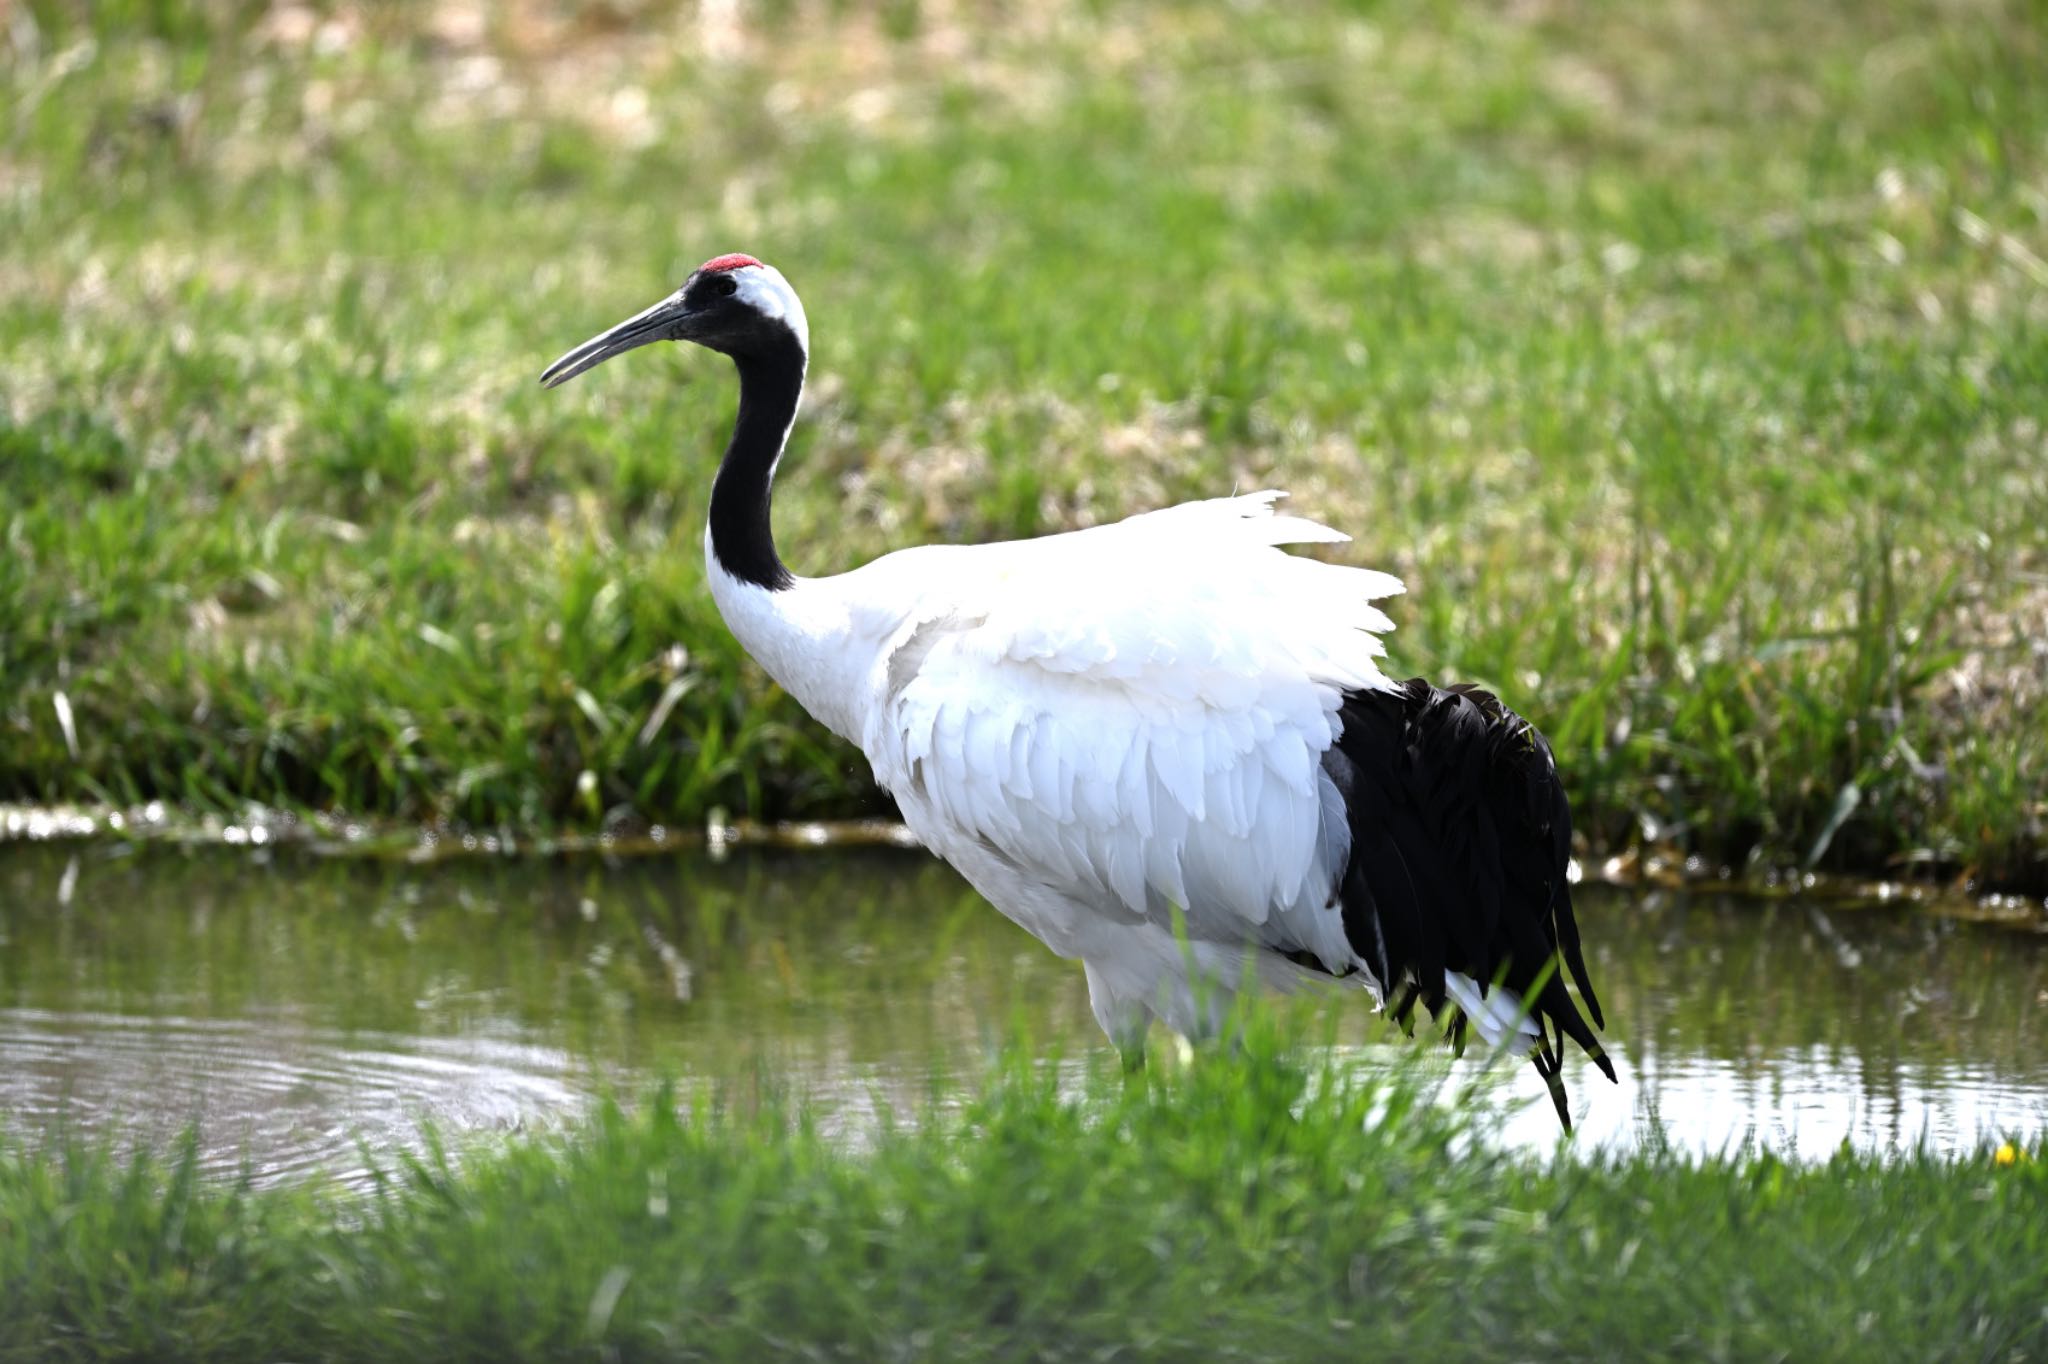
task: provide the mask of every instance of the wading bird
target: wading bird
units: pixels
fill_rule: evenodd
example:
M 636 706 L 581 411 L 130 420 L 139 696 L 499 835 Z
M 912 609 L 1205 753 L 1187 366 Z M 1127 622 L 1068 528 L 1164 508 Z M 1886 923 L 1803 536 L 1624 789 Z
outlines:
M 1467 1029 L 1532 1060 L 1569 1128 L 1560 1064 L 1570 1037 L 1613 1079 L 1614 1071 L 1565 986 L 1560 958 L 1596 1026 L 1605 1026 L 1585 969 L 1567 881 L 1569 812 L 1546 740 L 1485 690 L 1388 679 L 1378 665 L 1390 620 L 1372 603 L 1405 590 L 1388 574 L 1295 556 L 1279 547 L 1348 539 L 1308 519 L 1274 513 L 1277 492 L 1193 502 L 1094 528 L 1015 543 L 907 548 L 835 577 L 796 578 L 781 561 L 771 533 L 771 485 L 803 393 L 809 338 L 804 308 L 780 272 L 747 255 L 708 260 L 670 297 L 563 354 L 540 377 L 550 388 L 651 341 L 691 341 L 731 357 L 741 382 L 735 426 L 711 491 L 706 542 L 709 589 L 735 637 L 816 719 L 863 751 L 912 832 L 1006 915 L 1062 956 L 1082 960 L 1095 1019 L 1132 1063 L 1154 1017 L 1186 1037 L 1214 1032 L 1235 989 L 1249 981 L 1284 990 L 1334 978 L 1361 983 L 1403 1024 L 1420 1001 L 1460 1044 Z

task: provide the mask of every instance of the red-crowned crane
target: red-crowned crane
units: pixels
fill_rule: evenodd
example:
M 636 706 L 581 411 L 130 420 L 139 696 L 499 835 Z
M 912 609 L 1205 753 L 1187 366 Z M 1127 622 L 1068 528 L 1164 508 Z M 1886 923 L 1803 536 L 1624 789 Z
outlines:
M 711 594 L 739 642 L 820 722 L 862 750 L 911 831 L 1001 911 L 1061 956 L 1083 961 L 1095 1019 L 1131 1061 L 1153 1017 L 1185 1036 L 1214 1031 L 1233 988 L 1248 980 L 1283 989 L 1330 977 L 1356 979 L 1405 1024 L 1418 1000 L 1461 1042 L 1468 1022 L 1488 1042 L 1530 1057 L 1569 1128 L 1561 1068 L 1566 1037 L 1615 1074 L 1562 979 L 1568 968 L 1595 1026 L 1605 1026 L 1584 965 L 1567 879 L 1570 815 L 1548 745 L 1532 726 L 1480 689 L 1388 679 L 1378 665 L 1390 620 L 1372 603 L 1405 590 L 1391 575 L 1294 556 L 1279 547 L 1348 538 L 1305 518 L 1275 514 L 1276 492 L 1188 503 L 1095 528 L 1014 543 L 906 548 L 836 577 L 796 578 L 778 556 L 771 531 L 771 485 L 802 395 L 809 351 L 805 311 L 780 272 L 747 255 L 721 255 L 695 270 L 677 293 L 560 356 L 540 377 L 552 388 L 621 353 L 658 340 L 690 341 L 730 356 L 741 381 L 736 422 L 711 492 L 706 543 Z

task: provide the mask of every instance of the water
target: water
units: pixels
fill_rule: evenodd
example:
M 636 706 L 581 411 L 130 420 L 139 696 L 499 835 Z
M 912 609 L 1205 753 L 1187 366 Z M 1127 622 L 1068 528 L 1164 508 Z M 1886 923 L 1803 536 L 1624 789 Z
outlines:
M 0 850 L 0 1124 L 31 1136 L 66 1126 L 164 1139 L 196 1122 L 209 1168 L 276 1178 L 321 1167 L 344 1175 L 416 1139 L 423 1118 L 453 1132 L 560 1124 L 609 1088 L 631 1093 L 657 1076 L 795 1086 L 855 1126 L 880 1101 L 913 1106 L 1019 1031 L 1099 1046 L 1078 967 L 1053 958 L 923 854 L 884 851 L 602 861 L 489 861 L 421 866 L 44 845 Z M 1753 1137 L 1818 1155 L 1845 1141 L 1874 1150 L 1928 1143 L 1948 1150 L 2048 1127 L 2048 935 L 1881 906 L 1845 909 L 1721 897 L 1641 896 L 1584 886 L 1580 913 L 1624 1084 L 1612 1087 L 1584 1066 L 1570 1078 L 1585 1138 L 1612 1145 L 1661 1138 L 1705 1150 Z M 1523 1101 L 1509 1139 L 1546 1146 L 1555 1128 L 1535 1077 L 1515 1066 L 1492 1080 Z M 1340 1042 L 1359 1065 L 1383 1064 L 1395 1042 L 1359 999 L 1347 1009 Z

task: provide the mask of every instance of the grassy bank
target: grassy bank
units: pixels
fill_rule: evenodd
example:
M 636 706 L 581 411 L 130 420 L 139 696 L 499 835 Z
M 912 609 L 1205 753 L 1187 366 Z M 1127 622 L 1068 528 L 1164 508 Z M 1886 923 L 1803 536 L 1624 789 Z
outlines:
M 1380 4 L 817 5 L 280 5 L 174 0 L 82 7 L 28 0 L 0 38 L 0 799 L 273 805 L 516 826 L 700 820 L 714 804 L 771 817 L 875 810 L 862 770 L 739 657 L 701 591 L 699 520 L 732 380 L 706 357 L 645 357 L 552 395 L 531 382 L 556 351 L 650 301 L 711 252 L 748 248 L 782 264 L 808 300 L 817 379 L 778 504 L 787 553 L 801 572 L 831 571 L 903 542 L 1030 535 L 1239 486 L 1278 485 L 1359 540 L 1342 553 L 1404 574 L 1396 666 L 1498 684 L 1551 733 L 1596 850 L 1650 836 L 1739 866 L 1747 857 L 2042 878 L 2048 479 L 2048 19 L 2026 0 L 1691 6 Z
M 0 1360 L 678 1359 L 1396 1359 L 1400 1358 L 2022 1360 L 2048 1349 L 2039 1275 L 2048 1239 L 2048 1152 L 1892 1161 L 1842 1154 L 1815 1164 L 1751 1154 L 1697 1162 L 1663 1154 L 1542 1162 L 1494 1156 L 1408 1075 L 1345 1076 L 1255 1041 L 1240 1059 L 1214 1055 L 1127 1087 L 1105 1072 L 1065 1092 L 1025 1060 L 1006 1063 L 963 1109 L 884 1132 L 856 1154 L 762 1104 L 705 1105 L 689 1120 L 658 1099 L 631 1116 L 608 1110 L 562 1138 L 524 1137 L 465 1159 L 417 1161 L 367 1195 L 299 1185 L 257 1192 L 198 1180 L 178 1157 L 125 1163 L 86 1151 L 0 1156 Z

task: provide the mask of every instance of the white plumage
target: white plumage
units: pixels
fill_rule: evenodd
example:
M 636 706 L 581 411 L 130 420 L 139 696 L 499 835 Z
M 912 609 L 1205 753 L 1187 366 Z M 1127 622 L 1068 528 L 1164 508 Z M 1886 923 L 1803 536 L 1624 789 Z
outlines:
M 712 594 L 739 641 L 818 719 L 861 749 L 915 836 L 961 871 L 995 906 L 1059 954 L 1084 961 L 1095 1016 L 1120 1046 L 1134 1052 L 1153 1016 L 1186 1035 L 1213 1029 L 1232 989 L 1248 978 L 1279 987 L 1355 975 L 1382 998 L 1404 989 L 1470 1018 L 1488 1040 L 1536 1054 L 1564 1113 L 1547 1038 L 1511 992 L 1463 973 L 1464 956 L 1492 965 L 1494 929 L 1464 924 L 1422 891 L 1453 873 L 1411 863 L 1440 857 L 1400 786 L 1388 788 L 1404 832 L 1354 856 L 1356 822 L 1381 788 L 1361 788 L 1360 764 L 1408 765 L 1401 743 L 1338 753 L 1348 715 L 1387 713 L 1406 727 L 1408 750 L 1470 757 L 1479 742 L 1541 745 L 1505 707 L 1462 738 L 1433 737 L 1421 718 L 1429 706 L 1479 708 L 1448 693 L 1390 681 L 1379 668 L 1390 620 L 1375 603 L 1404 590 L 1394 576 L 1290 554 L 1283 546 L 1340 543 L 1348 538 L 1309 519 L 1276 513 L 1277 492 L 1196 502 L 1090 529 L 1023 542 L 906 549 L 839 576 L 801 580 L 783 569 L 768 532 L 768 491 L 800 394 L 808 333 L 801 304 L 779 274 L 747 257 L 719 257 L 666 302 L 561 357 L 543 378 L 553 384 L 649 339 L 691 339 L 732 354 L 742 373 L 742 406 L 714 494 L 705 550 Z M 1388 954 L 1389 941 L 1415 938 L 1420 951 Z M 1475 790 L 1491 822 L 1506 808 Z
M 1199 1031 L 1174 935 L 1175 909 L 1206 956 L 1260 942 L 1310 951 L 1333 972 L 1354 964 L 1329 888 L 1350 848 L 1340 800 L 1318 761 L 1335 737 L 1334 718 L 1345 690 L 1387 686 L 1377 665 L 1388 620 L 1372 601 L 1403 590 L 1391 575 L 1292 557 L 1277 546 L 1346 538 L 1304 518 L 1272 515 L 1275 493 L 1181 505 L 1097 528 L 1029 541 L 902 550 L 855 571 L 773 592 L 739 582 L 706 550 L 715 596 L 740 640 L 805 707 L 860 747 L 918 838 L 960 868 L 993 903 L 1060 954 L 1088 961 L 1097 1017 L 1125 1042 L 1148 1009 L 1182 1032 Z

